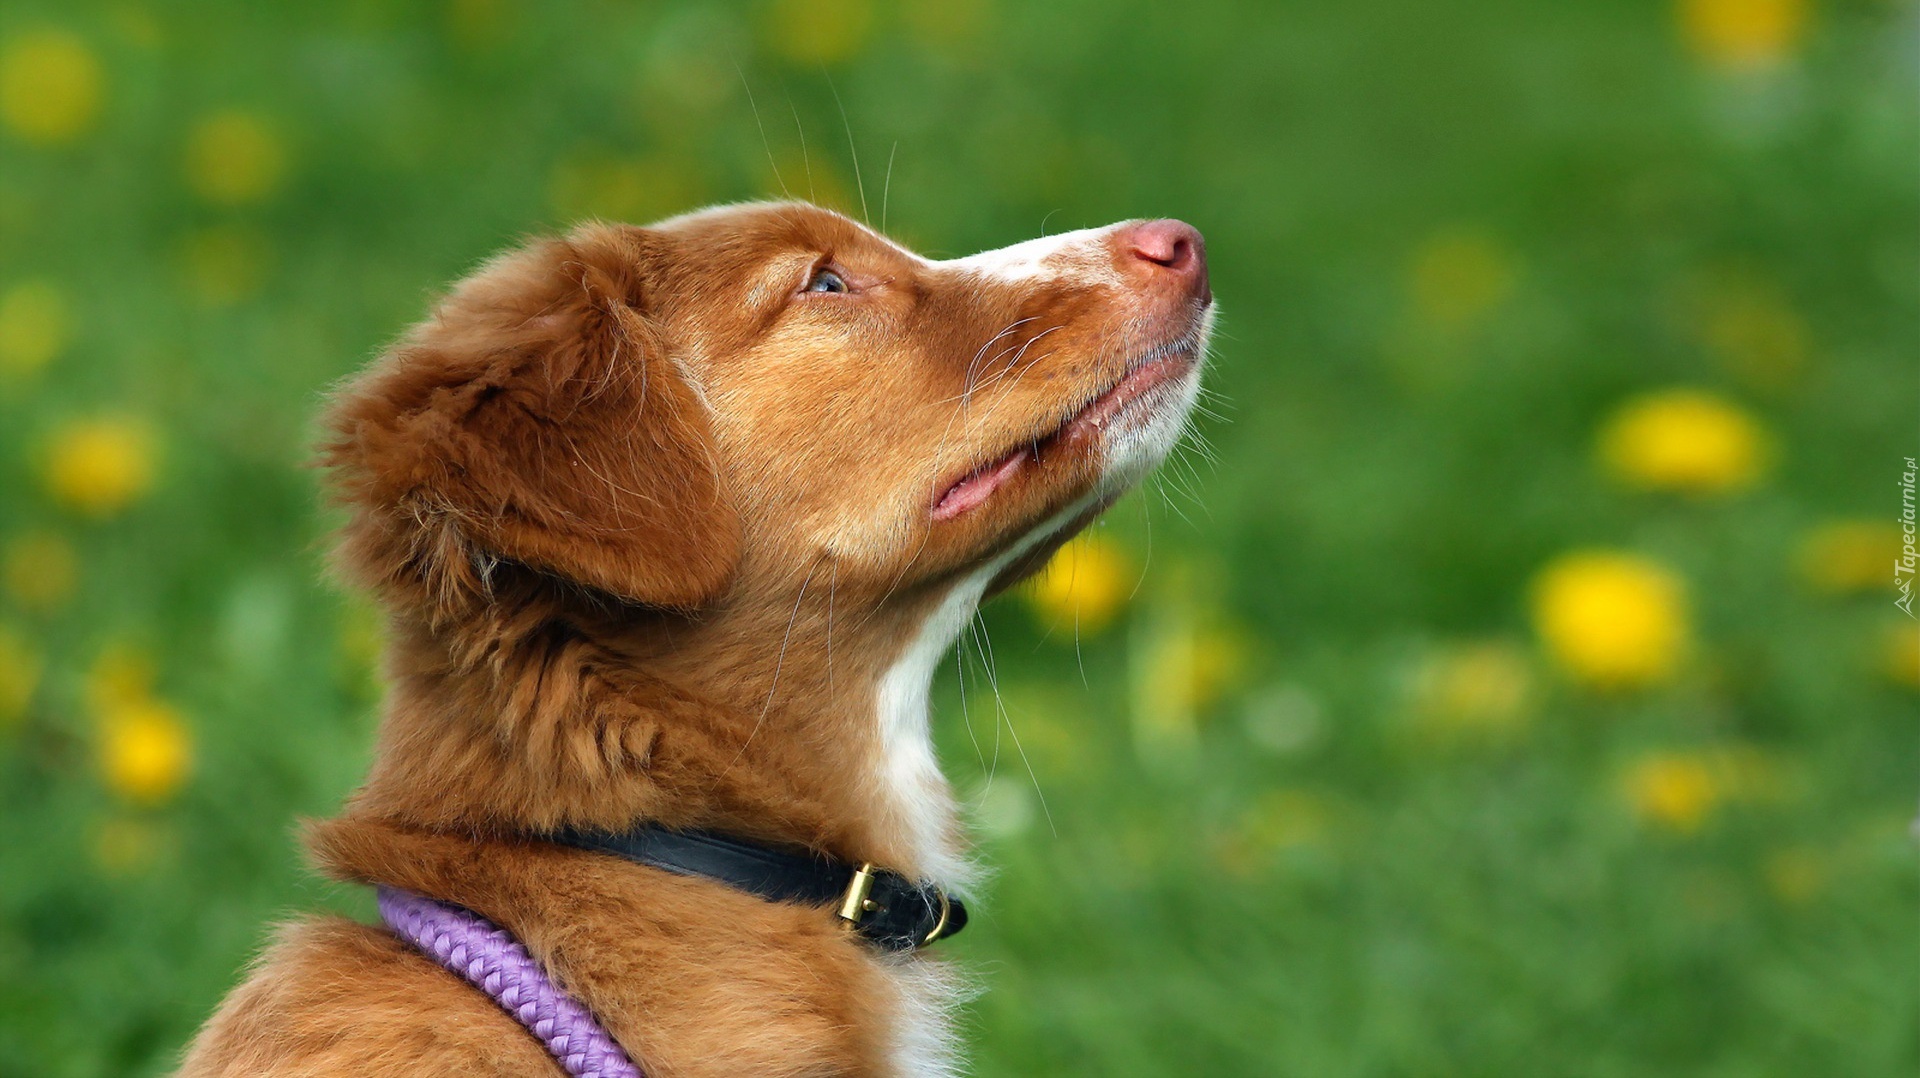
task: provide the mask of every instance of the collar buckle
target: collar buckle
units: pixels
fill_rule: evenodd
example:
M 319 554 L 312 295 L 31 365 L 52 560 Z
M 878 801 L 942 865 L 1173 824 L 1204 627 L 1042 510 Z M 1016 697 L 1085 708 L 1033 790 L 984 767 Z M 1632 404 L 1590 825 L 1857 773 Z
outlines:
M 856 928 L 866 914 L 878 908 L 870 897 L 875 880 L 875 871 L 872 862 L 862 862 L 854 872 L 844 893 L 837 915 L 848 929 Z

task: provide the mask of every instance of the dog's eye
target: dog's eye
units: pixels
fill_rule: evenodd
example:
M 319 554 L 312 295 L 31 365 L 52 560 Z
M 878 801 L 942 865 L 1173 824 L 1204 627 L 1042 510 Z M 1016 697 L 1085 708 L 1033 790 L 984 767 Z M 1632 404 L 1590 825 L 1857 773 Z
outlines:
M 822 268 L 815 271 L 803 291 L 811 293 L 821 293 L 842 294 L 849 291 L 849 286 L 843 277 L 831 269 Z

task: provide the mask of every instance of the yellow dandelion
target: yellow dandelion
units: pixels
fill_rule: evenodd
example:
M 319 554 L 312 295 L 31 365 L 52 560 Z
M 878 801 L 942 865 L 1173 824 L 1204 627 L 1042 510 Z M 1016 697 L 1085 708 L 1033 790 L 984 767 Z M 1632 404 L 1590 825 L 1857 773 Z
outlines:
M 72 319 L 65 292 L 46 280 L 30 280 L 16 284 L 0 295 L 0 376 L 25 377 L 35 374 L 60 354 L 69 343 Z
M 1635 554 L 1591 549 L 1561 556 L 1543 569 L 1532 584 L 1533 625 L 1551 657 L 1575 680 L 1602 690 L 1638 688 L 1671 680 L 1688 650 L 1690 633 L 1688 607 L 1683 582 L 1667 568 Z
M 1429 657 L 1416 676 L 1414 688 L 1415 719 L 1421 732 L 1441 737 L 1492 740 L 1509 740 L 1525 730 L 1530 714 L 1529 705 L 1534 692 L 1532 667 L 1522 649 L 1507 641 L 1485 641 L 1444 648 Z
M 186 780 L 192 764 L 192 739 L 179 712 L 166 704 L 151 700 L 118 705 L 102 716 L 99 752 L 101 772 L 110 790 L 130 803 L 148 806 L 160 805 L 170 799 Z
M 1632 488 L 1703 494 L 1735 491 L 1752 485 L 1767 467 L 1771 455 L 1764 431 L 1748 413 L 1717 395 L 1698 390 L 1674 389 L 1649 394 L 1627 402 L 1602 427 L 1597 446 L 1600 462 L 1615 479 Z
M 1885 630 L 1881 647 L 1881 669 L 1891 682 L 1904 688 L 1920 690 L 1920 627 L 1910 621 L 1894 622 Z
M 874 14 L 872 0 L 843 0 L 829 9 L 807 0 L 773 0 L 765 9 L 761 27 L 763 38 L 773 51 L 794 64 L 805 66 L 837 64 L 851 58 L 864 46 L 873 28 Z
M 1680 833 L 1696 832 L 1710 816 L 1724 806 L 1777 804 L 1801 793 L 1797 778 L 1785 760 L 1753 745 L 1733 743 L 1692 750 L 1655 752 L 1642 757 L 1627 768 L 1621 776 L 1621 792 L 1630 809 L 1645 823 Z
M 1040 620 L 1067 641 L 1076 633 L 1091 635 L 1106 627 L 1125 604 L 1137 577 L 1131 560 L 1115 542 L 1099 535 L 1083 534 L 1062 546 L 1042 571 L 1022 588 L 1023 597 Z
M 1643 822 L 1677 833 L 1688 834 L 1698 831 L 1724 798 L 1725 792 L 1709 762 L 1697 754 L 1679 753 L 1657 753 L 1645 757 L 1631 765 L 1621 777 L 1621 792 L 1629 808 Z
M 117 816 L 101 823 L 94 833 L 92 847 L 95 861 L 107 876 L 122 878 L 138 875 L 152 868 L 173 845 L 174 833 L 158 821 L 138 816 Z
M 42 664 L 22 635 L 0 624 L 0 728 L 13 726 L 23 718 L 40 683 Z
M 1891 588 L 1896 583 L 1894 567 L 1902 554 L 1902 534 L 1896 525 L 1870 520 L 1840 520 L 1821 525 L 1804 538 L 1797 552 L 1798 574 L 1815 591 L 1836 594 L 1854 593 Z
M 4 560 L 4 579 L 7 592 L 23 608 L 42 611 L 54 609 L 72 596 L 78 579 L 78 559 L 71 545 L 59 536 L 48 532 L 33 532 L 18 536 L 6 545 Z
M 225 207 L 256 203 L 274 194 L 280 187 L 287 169 L 287 156 L 283 141 L 271 119 L 255 113 L 237 109 L 218 112 L 201 119 L 189 133 L 184 170 L 189 188 L 208 202 Z
M 1680 0 L 1679 11 L 1682 34 L 1688 45 L 1703 61 L 1727 71 L 1762 71 L 1780 65 L 1805 38 L 1809 24 L 1808 0 Z
M 1461 227 L 1441 231 L 1430 237 L 1413 252 L 1410 269 L 1410 290 L 1415 311 L 1426 321 L 1444 328 L 1462 328 L 1481 321 L 1509 298 L 1518 274 L 1513 255 L 1493 237 L 1475 229 Z
M 700 199 L 701 183 L 687 167 L 671 159 L 630 159 L 588 153 L 556 163 L 549 179 L 548 198 L 556 215 L 567 221 L 589 218 L 626 221 L 648 221 L 685 210 Z
M 1195 744 L 1200 720 L 1244 671 L 1246 644 L 1238 633 L 1202 622 L 1197 611 L 1177 607 L 1143 623 L 1131 644 L 1132 709 L 1137 747 L 1150 759 L 1167 752 L 1177 756 L 1190 750 Z
M 71 423 L 57 431 L 49 448 L 45 484 L 50 494 L 60 503 L 85 515 L 97 518 L 111 517 L 148 492 L 154 481 L 156 442 L 148 426 L 125 418 L 101 418 Z
M 194 231 L 183 239 L 180 251 L 181 266 L 186 286 L 195 299 L 211 307 L 231 305 L 256 292 L 264 283 L 271 269 L 272 253 L 266 236 L 255 228 L 224 224 Z
M 19 34 L 0 47 L 0 121 L 15 136 L 32 144 L 53 145 L 72 142 L 92 128 L 105 97 L 105 81 L 101 64 L 86 43 L 76 35 L 58 29 L 42 29 Z
M 1774 851 L 1768 855 L 1763 864 L 1763 876 L 1768 888 L 1777 899 L 1789 905 L 1805 905 L 1818 897 L 1827 882 L 1826 859 L 1819 850 L 1808 846 L 1791 846 Z

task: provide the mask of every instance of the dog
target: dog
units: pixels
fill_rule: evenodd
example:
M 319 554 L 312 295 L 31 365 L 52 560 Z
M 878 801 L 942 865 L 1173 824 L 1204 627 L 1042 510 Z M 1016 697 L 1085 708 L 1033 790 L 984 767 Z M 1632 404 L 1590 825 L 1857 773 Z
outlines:
M 982 600 L 1021 580 L 1163 460 L 1182 433 L 1196 399 L 1215 311 L 1201 234 L 1178 220 L 1137 221 L 1066 233 L 950 261 L 926 260 L 849 218 L 802 202 L 714 207 L 644 227 L 594 222 L 488 261 L 331 401 L 320 457 L 345 516 L 335 562 L 386 611 L 388 695 L 370 773 L 337 818 L 305 825 L 309 854 L 325 875 L 417 899 L 520 947 L 538 983 L 577 1003 L 635 1068 L 654 1078 L 951 1075 L 959 1069 L 949 1013 L 968 992 L 963 979 L 917 945 L 951 932 L 974 868 L 929 736 L 932 673 Z M 586 1074 L 456 964 L 389 928 L 324 916 L 286 926 L 186 1050 L 181 1077 Z M 616 841 L 711 843 L 802 876 L 815 864 L 849 881 L 846 901 L 786 895 L 620 847 Z M 877 877 L 916 919 L 890 943 L 857 929 Z

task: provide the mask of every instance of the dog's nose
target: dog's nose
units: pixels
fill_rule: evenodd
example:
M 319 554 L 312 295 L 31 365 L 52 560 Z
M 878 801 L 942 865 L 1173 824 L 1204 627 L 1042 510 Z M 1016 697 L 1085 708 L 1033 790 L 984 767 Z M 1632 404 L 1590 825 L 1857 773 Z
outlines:
M 1203 236 L 1197 229 L 1179 220 L 1159 219 L 1133 225 L 1122 238 L 1124 248 L 1133 258 L 1154 268 L 1150 272 L 1163 272 L 1184 283 L 1187 290 L 1203 304 L 1211 299 Z

